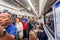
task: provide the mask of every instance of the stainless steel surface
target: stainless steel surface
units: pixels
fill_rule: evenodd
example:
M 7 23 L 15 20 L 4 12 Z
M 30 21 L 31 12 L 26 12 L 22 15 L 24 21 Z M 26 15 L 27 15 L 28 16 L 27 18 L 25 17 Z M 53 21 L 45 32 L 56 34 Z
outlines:
M 30 6 L 27 0 L 17 0 L 15 1 L 19 1 L 19 3 L 20 3 L 26 8 L 33 14 L 36 15 L 32 8 L 31 9 L 31 4 Z M 42 12 L 40 13 L 39 14 L 40 9 L 39 11 L 39 6 L 42 6 L 40 4 L 42 3 L 38 3 L 42 0 L 30 0 L 32 4 L 33 5 L 35 10 L 38 15 L 43 13 Z M 20 5 L 15 2 L 14 1 L 14 0 L 2 0 L 5 1 L 7 3 L 8 3 L 16 7 L 20 8 L 20 11 L 22 11 L 29 12 Z M 44 8 L 45 8 L 44 12 L 46 12 L 51 6 L 55 0 L 47 0 L 47 2 Z M 45 0 L 41 1 L 43 2 L 43 1 Z M 43 3 L 43 4 L 44 4 L 45 3 Z M 43 8 L 42 7 L 42 9 L 43 9 Z

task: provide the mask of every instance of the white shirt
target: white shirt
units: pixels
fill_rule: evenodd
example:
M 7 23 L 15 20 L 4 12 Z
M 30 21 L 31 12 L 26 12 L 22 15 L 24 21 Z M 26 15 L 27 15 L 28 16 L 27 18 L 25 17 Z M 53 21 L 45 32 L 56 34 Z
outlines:
M 20 38 L 23 38 L 23 26 L 22 22 L 18 22 L 20 23 L 16 23 L 17 31 L 18 32 L 20 32 L 19 35 Z

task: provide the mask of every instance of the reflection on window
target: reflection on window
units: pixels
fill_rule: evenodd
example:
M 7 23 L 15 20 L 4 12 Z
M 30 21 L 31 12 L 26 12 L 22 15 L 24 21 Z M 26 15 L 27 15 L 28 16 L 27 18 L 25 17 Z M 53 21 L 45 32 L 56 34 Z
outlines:
M 46 16 L 45 17 L 46 24 L 54 33 L 54 21 L 53 16 L 54 15 L 50 14 Z

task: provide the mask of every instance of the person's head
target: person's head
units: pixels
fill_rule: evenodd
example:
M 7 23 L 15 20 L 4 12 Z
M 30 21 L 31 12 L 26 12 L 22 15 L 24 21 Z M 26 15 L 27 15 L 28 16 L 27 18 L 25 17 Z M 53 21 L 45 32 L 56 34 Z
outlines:
M 18 16 L 16 19 L 17 24 L 18 23 L 19 23 L 20 18 Z
M 3 26 L 9 25 L 11 22 L 11 14 L 8 12 L 1 12 L 0 15 L 0 25 Z M 4 28 L 5 28 L 5 27 L 4 26 Z
M 32 17 L 33 21 L 35 20 L 35 17 Z
M 23 16 L 25 18 L 28 16 Z
M 34 21 L 33 20 L 32 18 L 29 18 L 29 21 L 30 23 Z
M 37 40 L 37 33 L 33 30 L 32 29 L 29 33 L 29 40 Z
M 16 20 L 16 22 L 22 22 L 23 19 L 21 17 L 17 17 Z
M 42 29 L 43 29 L 43 24 L 41 23 L 37 23 L 37 27 L 35 28 Z

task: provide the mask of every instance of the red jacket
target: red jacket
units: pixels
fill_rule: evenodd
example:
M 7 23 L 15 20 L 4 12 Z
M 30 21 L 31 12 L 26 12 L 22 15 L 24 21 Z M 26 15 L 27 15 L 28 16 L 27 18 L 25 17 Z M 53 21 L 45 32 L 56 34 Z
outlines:
M 24 21 L 22 22 L 23 26 L 23 30 L 26 30 L 27 28 L 26 22 Z

